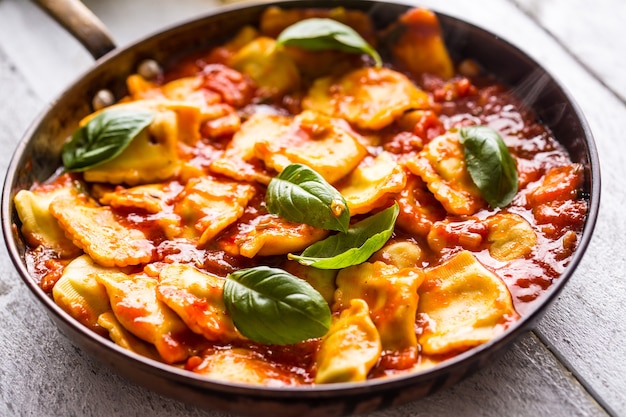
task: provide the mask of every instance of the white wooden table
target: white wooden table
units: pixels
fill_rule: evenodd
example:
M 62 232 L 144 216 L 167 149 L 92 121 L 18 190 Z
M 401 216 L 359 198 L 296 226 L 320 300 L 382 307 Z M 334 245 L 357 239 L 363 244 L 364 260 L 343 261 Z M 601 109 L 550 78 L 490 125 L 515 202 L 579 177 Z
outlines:
M 484 0 L 478 3 L 459 0 L 424 0 L 418 3 L 485 27 L 518 46 L 540 62 L 568 88 L 585 113 L 597 141 L 602 169 L 602 203 L 595 235 L 578 270 L 538 327 L 511 347 L 502 358 L 452 388 L 422 400 L 372 414 L 376 417 L 417 415 L 432 416 L 626 416 L 626 213 L 626 191 L 623 184 L 626 174 L 626 41 L 621 29 L 626 19 L 626 2 L 619 0 Z M 30 297 L 2 247 L 0 251 L 0 416 L 142 416 L 165 417 L 199 416 L 218 417 L 224 413 L 204 411 L 158 395 L 123 379 L 79 351 L 54 328 L 43 309 Z M 0 0 L 0 172 L 5 172 L 13 150 L 30 122 L 73 80 L 94 63 L 78 43 L 27 0 Z M 217 0 L 89 0 L 85 3 L 101 17 L 121 47 L 140 37 L 218 6 Z

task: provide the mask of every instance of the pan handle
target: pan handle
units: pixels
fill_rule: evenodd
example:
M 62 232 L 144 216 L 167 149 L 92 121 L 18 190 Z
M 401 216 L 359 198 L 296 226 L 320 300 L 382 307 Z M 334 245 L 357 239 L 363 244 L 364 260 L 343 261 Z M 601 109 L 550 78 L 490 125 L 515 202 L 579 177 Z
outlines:
M 102 22 L 79 0 L 33 0 L 36 4 L 51 16 L 79 41 L 89 52 L 96 60 L 115 48 L 116 46 L 108 30 Z

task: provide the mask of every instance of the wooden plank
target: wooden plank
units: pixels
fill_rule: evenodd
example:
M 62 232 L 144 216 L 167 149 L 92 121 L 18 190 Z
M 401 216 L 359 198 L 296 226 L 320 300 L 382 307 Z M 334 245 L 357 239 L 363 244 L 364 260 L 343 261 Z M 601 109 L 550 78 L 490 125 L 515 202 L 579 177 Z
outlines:
M 109 0 L 105 2 L 98 0 L 84 0 L 84 2 L 96 15 L 100 17 L 107 27 L 116 35 L 116 39 L 121 46 L 152 33 L 162 30 L 168 26 L 199 16 L 213 9 L 222 3 L 218 0 L 187 0 L 174 2 L 170 1 L 157 1 L 149 2 L 143 1 Z M 128 16 L 142 16 L 142 20 L 130 25 L 127 17 Z
M 107 410 L 107 416 L 152 415 L 156 417 L 210 416 L 215 417 L 226 415 L 218 412 L 206 412 L 160 396 L 121 378 L 77 349 L 56 330 L 41 308 L 31 297 L 25 296 L 26 289 L 14 270 L 3 247 L 0 251 L 0 326 L 0 356 L 3 360 L 0 370 L 0 415 L 100 415 L 101 410 Z M 491 416 L 512 415 L 521 410 L 528 410 L 534 413 L 549 412 L 556 417 L 570 416 L 581 411 L 590 416 L 600 416 L 604 413 L 535 338 L 529 335 L 525 337 L 500 359 L 474 376 L 448 390 L 428 398 L 399 407 L 375 413 L 370 417 L 389 417 L 426 413 L 435 417 L 454 414 Z M 0 118 L 3 127 L 0 131 L 0 144 L 7 149 L 14 147 L 17 139 L 42 103 L 29 89 L 15 68 L 0 49 L 0 84 L 8 88 L 2 91 L 8 96 L 21 98 L 10 104 L 3 100 L 0 105 Z M 0 160 L 2 169 L 6 169 L 9 157 L 7 153 Z
M 591 398 L 579 395 L 582 389 L 552 356 L 541 353 L 537 350 L 539 341 L 534 335 L 530 334 L 523 338 L 492 365 L 480 371 L 477 375 L 466 380 L 446 391 L 412 404 L 388 412 L 384 417 L 396 417 L 413 415 L 436 416 L 535 416 L 562 415 L 595 416 L 604 414 Z M 375 413 L 369 417 L 383 417 L 383 414 Z M 509 368 L 508 364 L 512 365 L 513 371 Z M 535 387 L 529 390 L 525 387 Z
M 13 0 L 0 1 L 0 36 L 4 52 L 21 72 L 35 93 L 47 103 L 58 95 L 83 71 L 91 66 L 93 61 L 87 52 L 70 35 L 65 32 L 49 17 L 41 11 L 31 1 Z
M 5 40 L 4 45 L 5 52 L 22 71 L 27 81 L 44 101 L 50 102 L 85 71 L 93 65 L 94 61 L 79 43 L 68 34 L 54 21 L 31 2 L 22 0 L 2 0 L 0 4 L 0 39 Z M 218 5 L 218 0 L 206 0 L 162 1 L 157 2 L 139 1 L 109 0 L 105 2 L 94 0 L 84 1 L 105 23 L 119 46 L 124 46 L 148 34 L 185 19 L 191 18 Z M 142 16 L 130 23 L 128 16 Z
M 626 36 L 624 36 L 624 20 L 626 16 L 626 2 L 621 1 L 601 0 L 591 3 L 584 0 L 554 0 L 548 1 L 526 0 L 513 0 L 519 7 L 540 23 L 596 77 L 601 80 L 620 97 L 622 101 L 626 101 L 626 79 L 623 72 L 626 67 Z
M 626 107 L 596 81 L 595 85 L 577 86 L 572 90 L 581 97 L 581 106 L 589 121 L 597 141 L 602 169 L 602 205 L 595 233 L 589 249 L 578 270 L 556 304 L 539 326 L 538 334 L 567 360 L 573 370 L 617 412 L 626 410 L 626 330 L 623 313 L 626 302 L 626 283 L 623 272 L 626 268 L 624 236 L 626 225 L 623 209 L 626 205 L 624 182 L 626 175 L 626 144 L 621 138 L 626 127 Z M 582 82 L 585 78 L 572 75 L 571 83 Z
M 547 35 L 538 31 L 532 21 L 519 15 L 512 5 L 496 0 L 485 1 L 480 7 L 461 1 L 440 2 L 433 0 L 422 3 L 489 28 L 527 50 L 561 78 L 581 103 L 598 138 L 601 156 L 605 164 L 604 209 L 596 236 L 581 268 L 540 327 L 538 331 L 589 385 L 607 400 L 614 410 L 624 410 L 623 404 L 625 354 L 623 349 L 626 339 L 618 313 L 626 300 L 624 288 L 618 272 L 624 270 L 622 261 L 612 259 L 611 253 L 624 253 L 620 237 L 625 228 L 618 214 L 624 200 L 619 181 L 625 175 L 624 146 L 615 139 L 620 125 L 616 120 L 626 120 L 625 110 L 617 104 L 607 120 L 605 107 L 616 103 L 608 99 L 612 95 L 596 82 L 588 80 L 588 74 Z M 0 328 L 0 357 L 9 358 L 8 364 L 0 366 L 0 414 L 55 415 L 96 415 L 105 408 L 108 415 L 208 415 L 193 408 L 167 400 L 123 380 L 86 358 L 56 332 L 35 303 L 23 295 L 24 288 L 2 251 L 2 273 L 0 277 L 0 319 L 6 324 Z M 526 337 L 500 360 L 467 381 L 433 397 L 375 415 L 379 417 L 414 414 L 457 415 L 598 415 L 602 413 L 534 337 Z M 20 61 L 19 69 L 35 75 L 19 75 L 7 64 L 0 67 L 0 94 L 4 97 L 21 97 L 0 107 L 0 144 L 11 149 L 26 125 L 41 103 L 25 85 L 24 77 L 44 102 L 54 95 L 51 89 L 62 90 L 63 82 L 52 80 L 49 86 L 37 79 L 38 69 Z M 17 55 L 33 52 L 33 63 L 45 62 L 45 51 L 26 42 L 14 44 L 16 30 L 29 26 L 38 31 L 46 17 L 32 20 L 22 0 L 2 0 L 0 4 L 0 48 L 12 49 L 11 60 Z M 64 58 L 58 65 L 59 71 L 77 76 L 76 62 Z M 72 40 L 56 40 L 55 51 L 60 56 L 73 47 Z M 32 392 L 41 393 L 43 399 L 31 408 Z M 57 29 L 51 26 L 41 32 L 48 37 Z M 22 19 L 22 24 L 9 26 L 16 16 Z M 0 162 L 6 167 L 8 156 L 2 156 Z M 153 1 L 147 8 L 161 9 Z M 10 135 L 3 132 L 8 120 Z M 0 54 L 0 63 L 8 57 Z M 116 7 L 125 6 L 118 0 Z M 21 96 L 26 95 L 24 106 Z
M 21 72 L 17 65 L 10 61 L 0 45 L 0 145 L 4 151 L 0 160 L 0 172 L 6 172 L 10 158 L 10 154 L 22 137 L 25 129 L 42 109 L 42 103 L 35 93 L 31 86 L 24 82 Z
M 40 307 L 29 297 L 24 297 L 24 285 L 16 285 L 10 293 L 0 298 L 0 319 L 4 323 L 0 330 L 0 354 L 3 359 L 0 374 L 0 415 L 40 415 L 69 416 L 74 415 L 120 417 L 136 416 L 171 417 L 226 417 L 225 412 L 205 411 L 161 396 L 125 380 L 87 356 L 56 331 Z M 554 417 L 585 416 L 605 416 L 601 409 L 542 346 L 535 337 L 528 334 L 489 367 L 449 389 L 427 398 L 398 407 L 372 413 L 368 417 L 397 417 L 411 415 L 427 415 L 433 417 L 448 417 L 452 415 L 495 417 L 519 415 L 550 415 Z M 14 272 L 0 276 L 1 283 L 8 277 L 14 281 L 18 280 Z
M 594 236 L 583 261 L 556 303 L 539 326 L 537 332 L 581 380 L 587 386 L 604 400 L 606 407 L 616 413 L 626 411 L 626 327 L 623 320 L 623 307 L 626 303 L 626 282 L 623 278 L 623 272 L 626 268 L 624 234 L 626 230 L 626 220 L 623 215 L 626 199 L 623 182 L 626 177 L 626 142 L 621 138 L 626 126 L 626 109 L 622 101 L 578 63 L 579 58 L 593 61 L 593 57 L 574 57 L 562 48 L 559 42 L 546 33 L 535 29 L 533 21 L 517 12 L 514 5 L 496 1 L 482 2 L 480 9 L 465 3 L 453 5 L 447 2 L 426 1 L 426 5 L 449 7 L 449 14 L 465 18 L 491 30 L 523 49 L 555 75 L 573 96 L 584 112 L 596 139 L 602 168 L 602 207 Z M 610 18 L 611 8 L 604 8 L 601 16 L 594 16 L 600 23 Z M 564 16 L 571 12 L 568 3 L 560 9 Z M 545 1 L 540 4 L 547 8 L 550 1 Z M 610 47 L 612 54 L 620 50 Z

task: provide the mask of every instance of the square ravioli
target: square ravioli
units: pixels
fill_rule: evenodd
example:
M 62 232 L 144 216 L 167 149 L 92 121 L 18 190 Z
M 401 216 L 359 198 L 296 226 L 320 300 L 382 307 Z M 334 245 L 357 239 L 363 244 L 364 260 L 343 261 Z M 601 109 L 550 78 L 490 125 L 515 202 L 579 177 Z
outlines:
M 415 318 L 418 305 L 417 290 L 424 278 L 424 272 L 419 268 L 401 268 L 378 261 L 373 263 L 368 262 L 346 268 L 339 272 L 336 279 L 337 285 L 333 310 L 342 310 L 348 307 L 353 299 L 362 299 L 367 302 L 371 317 L 380 335 L 383 350 L 390 352 L 394 355 L 406 357 L 411 366 L 417 359 L 417 339 L 415 331 Z
M 128 146 L 115 158 L 87 169 L 83 174 L 86 181 L 134 185 L 169 179 L 176 175 L 180 169 L 180 161 L 178 155 L 178 143 L 196 142 L 200 134 L 200 109 L 193 104 L 173 102 L 162 100 L 119 103 L 110 108 L 131 109 L 154 111 L 155 117 L 151 124 L 134 138 Z M 85 123 L 99 113 L 95 113 L 80 123 Z
M 96 276 L 97 281 L 105 287 L 110 301 L 112 310 L 116 318 L 123 327 L 135 336 L 155 346 L 158 352 L 165 362 L 170 363 L 178 362 L 186 359 L 192 352 L 193 346 L 188 342 L 194 340 L 190 335 L 190 330 L 178 316 L 164 303 L 157 298 L 157 290 L 158 280 L 144 275 L 129 275 L 119 272 L 113 273 L 103 273 Z
M 418 291 L 420 300 L 418 312 L 427 324 L 418 339 L 423 351 L 429 355 L 441 355 L 460 352 L 489 341 L 504 330 L 508 324 L 519 317 L 513 306 L 511 295 L 503 280 L 488 270 L 468 251 L 461 251 L 443 264 L 427 270 L 425 279 Z
M 202 272 L 192 266 L 172 264 L 166 266 L 160 271 L 157 289 L 157 297 L 177 314 L 193 332 L 203 335 L 206 339 L 211 341 L 230 342 L 234 340 L 243 340 L 244 338 L 236 329 L 232 320 L 226 311 L 223 299 L 223 290 L 225 279 L 212 274 Z
M 98 264 L 106 267 L 136 265 L 149 262 L 152 258 L 155 247 L 152 242 L 141 229 L 132 227 L 128 223 L 117 217 L 111 208 L 107 206 L 100 206 L 94 201 L 83 195 L 77 196 L 57 198 L 50 205 L 50 212 L 58 221 L 65 234 L 71 238 L 75 245 L 81 248 Z
M 225 180 L 221 180 L 211 177 L 192 178 L 187 184 L 182 192 L 178 197 L 173 211 L 182 219 L 184 237 L 196 242 L 200 245 L 204 245 L 241 217 L 248 203 L 256 191 L 252 185 Z
M 420 176 L 434 196 L 443 206 L 448 213 L 459 215 L 470 215 L 475 213 L 486 205 L 479 190 L 472 180 L 466 166 L 463 147 L 459 141 L 458 133 L 450 132 L 433 139 L 417 155 L 406 162 L 407 168 L 416 175 Z
M 322 114 L 310 111 L 306 111 L 293 118 L 287 130 L 282 134 L 262 137 L 255 144 L 255 155 L 262 160 L 268 168 L 281 172 L 287 165 L 297 163 L 306 165 L 316 171 L 330 183 L 334 183 L 349 174 L 361 161 L 368 152 L 363 144 L 365 140 L 359 135 L 343 120 L 329 117 Z
M 355 169 L 342 181 L 337 186 L 338 191 L 344 196 L 348 205 L 351 215 L 368 213 L 374 209 L 381 207 L 387 204 L 390 195 L 401 191 L 404 187 L 406 183 L 406 176 L 403 167 L 397 163 L 391 153 L 384 152 L 373 158 L 365 158 L 359 166 Z
M 343 118 L 362 129 L 378 130 L 387 126 L 399 118 L 408 110 L 429 108 L 430 104 L 428 95 L 401 73 L 387 68 L 361 68 L 350 72 L 338 78 L 328 77 L 317 79 L 309 91 L 302 104 L 304 109 L 316 111 L 330 116 Z

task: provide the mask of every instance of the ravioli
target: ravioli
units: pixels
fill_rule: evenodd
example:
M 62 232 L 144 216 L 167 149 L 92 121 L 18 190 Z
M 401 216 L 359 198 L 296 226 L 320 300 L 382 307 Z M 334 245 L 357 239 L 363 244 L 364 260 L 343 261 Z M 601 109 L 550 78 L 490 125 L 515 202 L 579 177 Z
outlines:
M 96 278 L 98 274 L 115 272 L 97 265 L 86 255 L 81 255 L 68 264 L 64 269 L 62 275 L 53 287 L 52 295 L 56 304 L 82 324 L 100 334 L 106 333 L 98 323 L 98 319 L 101 314 L 111 310 L 109 299 L 104 286 L 99 283 Z
M 250 349 L 242 348 L 233 348 L 228 350 L 213 350 L 203 355 L 200 362 L 186 368 L 192 371 L 208 377 L 212 379 L 220 381 L 277 387 L 299 385 L 303 383 L 303 379 L 295 374 L 289 376 L 282 372 L 280 367 L 268 361 L 260 354 Z
M 489 227 L 486 222 L 480 220 L 475 218 L 470 218 L 465 220 L 452 218 L 447 218 L 433 224 L 430 231 L 427 236 L 427 244 L 434 252 L 443 253 L 445 248 L 452 248 L 457 247 L 473 251 L 479 251 L 483 249 L 486 243 L 489 232 Z
M 342 23 L 352 28 L 371 44 L 374 44 L 376 40 L 376 33 L 373 23 L 367 13 L 359 10 L 353 10 L 342 7 L 336 7 L 328 9 L 316 8 L 283 8 L 276 6 L 269 6 L 263 12 L 260 19 L 260 29 L 263 34 L 273 37 L 277 37 L 284 29 L 293 24 L 304 19 L 311 18 L 329 18 Z
M 146 80 L 138 74 L 133 74 L 127 78 L 127 87 L 129 91 L 129 95 L 134 100 L 168 100 L 179 103 L 184 102 L 198 107 L 200 121 L 203 125 L 202 132 L 213 138 L 237 132 L 241 122 L 232 106 L 222 101 L 222 96 L 216 92 L 204 87 L 203 78 L 195 76 L 190 76 L 172 80 L 163 85 L 159 85 L 152 81 Z M 193 112 L 178 112 L 178 116 L 183 116 L 178 124 L 187 124 L 189 121 L 191 126 L 197 125 L 197 114 Z M 194 144 L 199 138 L 198 134 L 185 135 L 188 144 Z M 183 117 L 187 115 L 188 121 Z
M 393 194 L 401 191 L 404 187 L 406 183 L 406 176 L 401 165 L 398 164 L 390 153 L 384 152 L 374 158 L 367 158 L 355 169 L 351 172 L 347 178 L 338 185 L 337 189 L 345 198 L 349 208 L 351 215 L 368 213 L 374 209 L 387 205 L 389 197 Z
M 378 261 L 373 263 L 367 262 L 341 270 L 336 277 L 337 287 L 333 309 L 340 311 L 349 307 L 351 301 L 355 299 L 362 299 L 366 301 L 369 307 L 370 315 L 380 335 L 383 350 L 396 355 L 409 357 L 413 363 L 417 360 L 417 337 L 415 331 L 415 319 L 418 306 L 417 290 L 424 279 L 424 272 L 419 268 L 401 268 Z
M 202 77 L 190 76 L 173 80 L 159 87 L 165 99 L 177 101 L 182 100 L 200 105 L 202 107 L 207 106 L 221 102 L 221 97 L 215 92 L 203 88 L 203 81 Z
M 280 173 L 287 165 L 297 163 L 306 165 L 316 171 L 331 184 L 344 177 L 354 169 L 366 155 L 367 151 L 361 142 L 362 138 L 349 127 L 344 120 L 328 117 L 320 113 L 309 111 L 305 111 L 294 118 L 287 131 L 271 136 L 260 137 L 254 148 L 256 156 L 263 161 L 267 167 Z
M 253 182 L 253 181 L 268 184 L 271 179 L 271 175 L 256 155 L 255 150 L 257 142 L 263 139 L 270 141 L 278 140 L 282 134 L 286 133 L 291 123 L 291 117 L 275 115 L 262 115 L 258 114 L 251 117 L 241 125 L 240 129 L 232 138 L 222 156 L 211 163 L 209 168 L 211 172 L 223 175 L 235 180 Z
M 480 264 L 471 252 L 463 250 L 446 262 L 427 270 L 425 279 L 418 291 L 419 301 L 418 314 L 423 315 L 427 325 L 418 339 L 424 353 L 431 355 L 442 355 L 460 352 L 486 342 L 503 332 L 508 325 L 519 317 L 513 306 L 511 296 L 505 284 L 500 278 Z
M 337 270 L 327 269 L 320 269 L 310 266 L 303 265 L 298 262 L 290 260 L 286 260 L 282 265 L 282 268 L 286 271 L 309 283 L 312 287 L 318 291 L 329 305 L 332 305 L 336 288 L 335 278 L 337 274 Z
M 150 184 L 128 188 L 119 186 L 113 191 L 103 192 L 98 201 L 103 205 L 108 205 L 114 208 L 125 208 L 143 210 L 149 213 L 154 214 L 165 211 L 168 205 L 168 200 L 175 196 L 179 189 L 171 184 L 164 183 Z
M 184 226 L 183 235 L 193 241 L 197 241 L 198 245 L 204 245 L 243 215 L 245 207 L 256 192 L 252 185 L 235 182 L 219 180 L 208 176 L 189 180 L 183 191 L 178 197 L 173 211 L 180 216 Z
M 443 206 L 448 213 L 458 215 L 470 215 L 475 213 L 486 205 L 479 190 L 473 182 L 466 167 L 463 148 L 459 141 L 457 133 L 447 133 L 434 139 L 426 145 L 423 150 L 419 152 L 417 156 L 408 160 L 406 165 L 411 172 L 420 176 L 434 196 Z
M 433 223 L 444 219 L 446 215 L 446 211 L 441 204 L 428 189 L 425 182 L 418 176 L 410 172 L 407 172 L 407 180 L 405 186 L 396 198 L 399 208 L 399 212 L 397 220 L 397 225 L 403 230 L 417 236 L 427 236 L 431 229 Z
M 510 213 L 498 213 L 486 219 L 489 231 L 488 240 L 490 244 L 489 251 L 492 257 L 501 261 L 509 261 L 525 257 L 531 253 L 537 244 L 537 236 L 531 225 L 522 217 L 516 214 Z
M 97 274 L 98 282 L 105 286 L 115 316 L 123 327 L 138 338 L 154 345 L 165 362 L 172 363 L 184 360 L 193 352 L 188 344 L 188 340 L 194 340 L 188 336 L 189 330 L 183 321 L 168 307 L 157 298 L 157 280 L 143 275 L 128 275 L 120 273 Z
M 96 202 L 84 196 L 64 197 L 55 199 L 50 206 L 50 212 L 58 221 L 61 227 L 77 246 L 83 250 L 94 260 L 99 264 L 106 267 L 121 267 L 149 262 L 152 258 L 155 247 L 142 230 L 128 226 L 119 220 L 109 206 L 98 206 Z
M 63 187 L 62 188 L 40 189 L 35 191 L 21 190 L 14 196 L 14 202 L 16 210 L 22 224 L 20 229 L 26 241 L 33 247 L 43 246 L 52 250 L 63 258 L 70 258 L 78 255 L 82 252 L 80 248 L 75 245 L 72 240 L 66 237 L 64 231 L 59 225 L 56 219 L 50 213 L 49 208 L 52 201 L 59 197 L 70 196 L 75 193 L 70 187 Z
M 370 317 L 368 304 L 363 299 L 352 299 L 349 307 L 342 311 L 338 319 L 334 320 L 329 331 L 322 342 L 316 358 L 317 369 L 314 383 L 331 383 L 364 381 L 367 377 L 369 372 L 379 359 L 382 349 L 380 337 L 376 328 Z
M 373 254 L 369 260 L 371 262 L 380 261 L 396 267 L 400 269 L 415 267 L 424 259 L 424 254 L 420 246 L 410 240 L 392 240 L 386 243 L 385 246 Z
M 263 13 L 260 20 L 261 33 L 267 36 L 277 37 L 284 29 L 302 19 L 315 17 L 322 18 L 329 18 L 350 26 L 362 36 L 371 44 L 375 44 L 376 40 L 375 30 L 371 21 L 367 14 L 361 11 L 349 10 L 343 7 L 337 7 L 327 10 L 319 8 L 311 9 L 284 9 L 273 6 L 267 8 Z M 356 63 L 360 63 L 360 55 L 331 49 L 313 51 L 303 48 L 290 46 L 284 48 L 286 53 L 292 58 L 302 75 L 303 79 L 312 79 L 334 73 L 339 73 L 353 67 Z
M 232 320 L 226 311 L 223 299 L 223 290 L 225 279 L 212 274 L 202 272 L 191 266 L 174 264 L 164 267 L 160 272 L 157 288 L 157 297 L 177 314 L 193 332 L 200 334 L 210 341 L 230 342 L 237 339 L 241 340 L 245 338 L 236 329 Z
M 183 187 L 177 180 L 160 183 L 143 185 L 128 188 L 118 185 L 112 190 L 108 187 L 93 186 L 92 194 L 102 205 L 109 206 L 117 210 L 134 212 L 143 217 L 148 221 L 158 226 L 169 240 L 182 236 L 182 227 L 180 217 L 174 213 L 172 203 Z
M 97 322 L 100 327 L 106 330 L 110 339 L 115 343 L 121 347 L 154 360 L 161 361 L 162 360 L 158 352 L 154 346 L 143 341 L 135 336 L 124 328 L 117 319 L 112 311 L 107 311 L 99 316 Z
M 255 82 L 260 90 L 258 93 L 261 97 L 277 97 L 283 95 L 288 92 L 296 90 L 300 85 L 300 74 L 298 69 L 289 55 L 282 48 L 278 47 L 275 40 L 269 37 L 261 36 L 249 42 L 234 54 L 228 61 L 229 65 L 252 78 Z
M 368 67 L 351 71 L 337 79 L 330 77 L 321 78 L 316 80 L 301 104 L 304 109 L 316 111 L 330 116 L 343 118 L 362 129 L 378 130 L 387 126 L 402 116 L 407 110 L 428 108 L 430 104 L 428 95 L 417 87 L 403 74 L 387 68 L 372 68 Z
M 135 185 L 168 179 L 174 176 L 179 172 L 180 164 L 177 151 L 179 143 L 194 143 L 200 138 L 200 111 L 198 107 L 191 104 L 165 101 L 141 101 L 117 104 L 109 108 L 126 108 L 150 110 L 155 112 L 155 117 L 152 123 L 130 142 L 127 148 L 116 158 L 90 168 L 84 172 L 85 181 Z M 96 113 L 80 123 L 85 123 L 97 114 Z
M 218 94 L 202 89 L 202 79 L 194 76 L 185 77 L 174 80 L 160 86 L 154 81 L 144 79 L 140 74 L 132 74 L 127 78 L 126 82 L 129 95 L 134 101 L 147 100 L 163 100 L 184 101 L 194 103 L 201 106 L 216 103 L 220 101 L 220 97 Z
M 389 46 L 393 56 L 398 63 L 412 74 L 417 77 L 423 74 L 433 74 L 445 79 L 451 78 L 454 74 L 454 67 L 445 44 L 438 19 L 435 13 L 423 8 L 413 8 L 399 18 L 398 27 L 393 27 L 400 35 L 394 37 Z
M 221 249 L 234 256 L 240 255 L 249 258 L 260 256 L 282 255 L 293 252 L 299 252 L 314 243 L 328 236 L 328 231 L 305 224 L 289 222 L 276 215 L 266 213 L 246 222 L 237 224 L 234 230 L 222 236 L 217 240 L 217 244 Z

